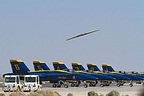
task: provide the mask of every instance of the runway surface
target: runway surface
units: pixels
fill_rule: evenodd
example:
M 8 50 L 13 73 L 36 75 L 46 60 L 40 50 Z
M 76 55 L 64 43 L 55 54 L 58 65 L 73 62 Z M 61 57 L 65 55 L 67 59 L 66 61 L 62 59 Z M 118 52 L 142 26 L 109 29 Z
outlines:
M 140 92 L 140 90 L 144 88 L 142 85 L 139 85 L 137 84 L 132 87 L 128 87 L 130 86 L 127 84 L 124 86 L 119 87 L 115 86 L 111 86 L 99 87 L 101 86 L 92 87 L 84 88 L 83 86 L 77 87 L 62 88 L 47 88 L 53 90 L 54 90 L 61 94 L 63 96 L 67 96 L 68 93 L 71 93 L 75 96 L 89 96 L 87 95 L 89 91 L 94 91 L 96 92 L 100 95 L 101 94 L 105 95 L 111 91 L 114 90 L 118 91 L 121 95 L 122 96 L 122 95 L 126 96 L 124 95 L 135 96 L 140 96 L 138 95 Z M 45 88 L 44 89 L 45 91 Z
M 91 87 L 85 88 L 81 85 L 80 87 L 72 87 L 64 88 L 63 86 L 60 88 L 53 88 L 51 84 L 46 84 L 48 85 L 43 85 L 42 91 L 43 90 L 52 90 L 56 91 L 62 96 L 67 96 L 68 93 L 72 93 L 74 96 L 88 96 L 87 94 L 89 93 L 87 92 L 93 91 L 97 92 L 99 95 L 102 94 L 105 96 L 106 94 L 113 90 L 115 90 L 119 92 L 120 94 L 120 96 L 126 96 L 124 95 L 133 96 L 139 96 L 140 90 L 144 88 L 144 86 L 143 86 L 140 84 L 134 84 L 134 85 L 133 87 L 129 87 L 129 85 L 127 84 L 123 85 L 125 86 L 118 87 L 114 85 L 109 86 L 101 87 L 98 85 L 95 87 Z M 4 93 L 2 90 L 2 86 L 0 89 L 0 93 Z M 7 96 L 12 92 L 7 92 L 6 95 Z M 29 92 L 25 92 L 25 94 L 29 94 Z

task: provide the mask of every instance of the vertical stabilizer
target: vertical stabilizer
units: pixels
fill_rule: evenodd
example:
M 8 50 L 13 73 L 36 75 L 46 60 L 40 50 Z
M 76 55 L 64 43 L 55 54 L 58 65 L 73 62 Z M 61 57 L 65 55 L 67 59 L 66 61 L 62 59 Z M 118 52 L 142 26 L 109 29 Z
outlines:
M 87 64 L 88 70 L 96 71 L 100 71 L 100 70 L 97 66 L 96 64 Z
M 45 62 L 36 60 L 34 61 L 33 62 L 34 68 L 36 71 L 41 70 L 50 70 L 50 69 L 46 64 Z
M 112 72 L 114 72 L 115 71 L 110 64 L 102 64 L 103 71 Z
M 28 74 L 28 71 L 30 71 L 27 66 L 26 66 L 22 60 L 10 60 L 11 65 L 13 73 L 18 74 L 20 74 L 25 75 L 23 74 Z
M 65 62 L 53 62 L 54 70 L 68 70 L 68 69 L 64 63 Z
M 76 62 L 75 62 L 71 64 L 73 65 L 72 66 L 73 70 L 78 71 L 85 71 L 85 69 L 80 63 Z

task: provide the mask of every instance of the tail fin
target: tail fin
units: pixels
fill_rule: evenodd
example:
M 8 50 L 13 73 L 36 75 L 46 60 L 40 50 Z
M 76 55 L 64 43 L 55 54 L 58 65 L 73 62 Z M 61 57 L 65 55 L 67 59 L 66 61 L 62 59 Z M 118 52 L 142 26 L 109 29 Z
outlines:
M 22 60 L 10 60 L 11 65 L 13 73 L 22 75 L 27 74 L 28 74 L 28 71 L 30 71 L 27 66 L 26 66 Z
M 102 64 L 103 71 L 115 72 L 113 71 L 115 71 L 110 64 Z
M 100 71 L 100 70 L 97 66 L 96 64 L 87 64 L 88 70 L 96 71 Z
M 68 70 L 68 69 L 64 63 L 65 62 L 53 62 L 54 70 Z
M 73 65 L 72 66 L 73 70 L 80 71 L 84 71 L 85 69 L 80 63 L 76 62 L 71 64 Z
M 34 69 L 37 70 L 50 70 L 50 68 L 44 63 L 46 62 L 39 61 L 35 61 L 37 60 L 33 61 Z

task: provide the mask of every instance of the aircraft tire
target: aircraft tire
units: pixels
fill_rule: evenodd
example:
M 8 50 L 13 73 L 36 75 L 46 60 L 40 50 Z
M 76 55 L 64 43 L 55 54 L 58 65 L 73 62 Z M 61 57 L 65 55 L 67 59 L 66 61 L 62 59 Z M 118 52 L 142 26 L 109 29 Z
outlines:
M 64 87 L 67 88 L 68 88 L 68 84 L 65 84 Z
M 117 84 L 117 87 L 120 87 L 121 85 L 122 84 Z
M 100 87 L 104 87 L 104 84 L 100 84 Z
M 87 88 L 89 86 L 86 84 L 84 84 L 84 88 Z
M 52 85 L 55 89 L 57 87 L 56 83 L 55 83 Z
M 73 83 L 72 82 L 71 87 L 74 87 L 76 85 Z
M 133 87 L 133 84 L 131 83 L 128 85 L 131 87 Z

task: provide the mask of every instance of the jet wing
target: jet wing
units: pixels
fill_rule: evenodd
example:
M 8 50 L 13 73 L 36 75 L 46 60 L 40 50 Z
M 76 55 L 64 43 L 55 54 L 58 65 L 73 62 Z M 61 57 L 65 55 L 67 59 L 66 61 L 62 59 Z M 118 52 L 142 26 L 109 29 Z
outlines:
M 86 32 L 72 37 L 65 40 L 67 41 L 78 37 L 86 35 L 99 31 L 100 30 L 91 30 L 93 31 Z

